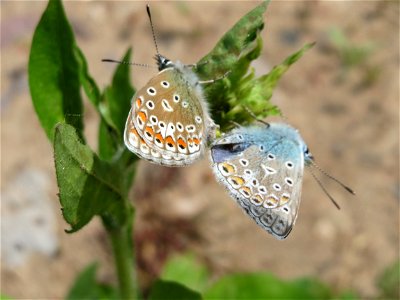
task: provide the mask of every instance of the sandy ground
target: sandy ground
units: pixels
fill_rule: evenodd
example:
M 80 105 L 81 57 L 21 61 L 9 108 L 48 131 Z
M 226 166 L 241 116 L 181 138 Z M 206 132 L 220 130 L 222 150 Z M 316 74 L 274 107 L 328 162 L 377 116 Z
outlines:
M 266 17 L 263 54 L 254 66 L 261 75 L 307 42 L 317 41 L 317 45 L 292 67 L 279 84 L 272 100 L 283 110 L 287 121 L 299 129 L 321 167 L 354 188 L 358 196 L 353 197 L 325 178 L 320 178 L 343 208 L 337 211 L 309 174 L 305 174 L 301 207 L 296 226 L 287 240 L 279 242 L 263 231 L 244 215 L 214 179 L 207 160 L 184 169 L 170 169 L 141 162 L 134 190 L 137 213 L 135 233 L 141 284 L 146 287 L 160 269 L 167 256 L 175 251 L 192 250 L 210 267 L 214 276 L 236 271 L 270 271 L 284 278 L 314 275 L 337 290 L 352 289 L 364 297 L 377 297 L 376 278 L 384 268 L 395 261 L 399 253 L 399 2 L 357 1 L 276 1 L 270 5 Z M 106 282 L 115 280 L 109 243 L 98 219 L 76 234 L 68 235 L 63 231 L 67 226 L 61 217 L 52 159 L 52 149 L 41 128 L 32 106 L 27 83 L 27 64 L 32 34 L 46 3 L 1 1 L 1 157 L 2 237 L 1 292 L 16 298 L 63 298 L 77 273 L 94 260 L 101 262 L 99 279 Z M 66 12 L 73 26 L 78 43 L 88 59 L 89 69 L 101 88 L 110 81 L 114 65 L 101 63 L 101 58 L 120 58 L 129 46 L 133 46 L 135 62 L 152 62 L 153 47 L 144 2 L 104 2 L 65 2 Z M 195 62 L 212 48 L 222 34 L 254 6 L 255 2 L 206 2 L 164 3 L 154 2 L 152 6 L 161 52 L 170 58 L 189 63 Z M 350 48 L 372 49 L 362 62 L 346 67 L 343 63 L 343 49 L 333 42 L 331 33 L 335 30 L 344 35 Z M 90 144 L 96 146 L 97 117 L 88 103 L 86 109 L 86 132 Z M 155 71 L 132 68 L 134 86 L 142 86 Z

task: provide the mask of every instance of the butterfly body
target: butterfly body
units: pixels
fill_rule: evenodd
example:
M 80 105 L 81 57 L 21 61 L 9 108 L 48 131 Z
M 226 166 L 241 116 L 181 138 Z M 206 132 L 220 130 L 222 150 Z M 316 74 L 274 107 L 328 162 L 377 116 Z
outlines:
M 228 133 L 213 143 L 211 147 L 211 157 L 216 178 L 227 188 L 231 195 L 247 214 L 259 225 L 278 239 L 283 239 L 287 237 L 296 221 L 301 194 L 301 184 L 304 166 L 311 162 L 312 158 L 305 143 L 296 129 L 284 123 L 271 123 L 267 126 L 261 126 L 241 127 Z
M 134 95 L 125 128 L 124 139 L 127 148 L 140 157 L 154 163 L 170 166 L 183 166 L 193 163 L 201 157 L 208 139 L 213 135 L 214 124 L 209 115 L 206 101 L 198 78 L 191 68 L 179 62 L 173 62 L 160 55 L 156 56 L 160 72 L 155 76 L 142 88 Z

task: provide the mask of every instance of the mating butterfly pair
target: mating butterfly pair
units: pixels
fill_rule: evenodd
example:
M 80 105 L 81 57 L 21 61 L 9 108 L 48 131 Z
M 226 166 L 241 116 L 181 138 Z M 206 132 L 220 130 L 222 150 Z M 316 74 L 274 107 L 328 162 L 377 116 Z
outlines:
M 138 156 L 156 164 L 179 167 L 191 164 L 201 158 L 209 141 L 211 141 L 211 153 L 212 167 L 216 177 L 227 189 L 243 210 L 264 229 L 278 239 L 286 238 L 295 223 L 300 202 L 302 177 L 305 166 L 313 166 L 320 170 L 314 163 L 305 143 L 297 131 L 287 124 L 273 123 L 264 126 L 240 127 L 226 134 L 218 140 L 213 140 L 216 126 L 209 115 L 207 103 L 203 95 L 201 84 L 214 81 L 200 81 L 192 69 L 194 65 L 185 65 L 179 62 L 174 63 L 158 53 L 149 7 L 147 8 L 157 52 L 156 57 L 159 73 L 134 95 L 125 128 L 124 139 L 126 147 Z M 342 184 L 349 192 L 353 192 Z M 333 202 L 332 197 L 326 192 Z M 320 183 L 312 172 L 315 179 Z

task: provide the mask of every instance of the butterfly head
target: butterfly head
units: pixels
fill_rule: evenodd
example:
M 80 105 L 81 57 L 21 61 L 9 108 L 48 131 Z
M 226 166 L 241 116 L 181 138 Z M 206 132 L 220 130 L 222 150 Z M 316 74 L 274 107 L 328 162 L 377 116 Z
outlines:
M 313 155 L 312 154 L 309 150 L 308 146 L 304 143 L 303 145 L 303 149 L 304 159 L 305 165 L 310 165 L 314 159 Z
M 164 56 L 160 54 L 156 54 L 154 58 L 155 58 L 156 62 L 157 62 L 158 70 L 161 71 L 167 68 L 174 66 L 174 63 L 170 60 Z

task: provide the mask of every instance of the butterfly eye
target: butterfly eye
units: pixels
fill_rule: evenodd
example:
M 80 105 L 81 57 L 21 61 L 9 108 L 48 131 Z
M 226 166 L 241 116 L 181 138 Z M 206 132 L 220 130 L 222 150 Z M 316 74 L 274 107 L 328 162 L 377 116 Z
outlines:
M 309 150 L 307 146 L 306 145 L 304 152 L 305 157 L 312 160 L 313 158 L 313 156 Z

